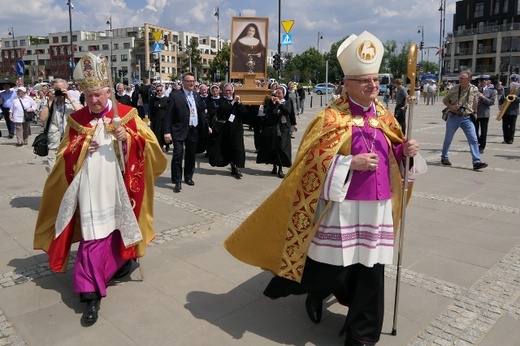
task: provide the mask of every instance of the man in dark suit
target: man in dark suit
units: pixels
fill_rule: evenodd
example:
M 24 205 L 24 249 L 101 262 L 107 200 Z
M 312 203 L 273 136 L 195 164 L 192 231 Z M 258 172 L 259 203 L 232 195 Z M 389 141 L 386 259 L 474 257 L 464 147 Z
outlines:
M 189 72 L 184 74 L 182 84 L 181 90 L 172 91 L 168 99 L 165 122 L 164 137 L 166 143 L 173 142 L 173 151 L 171 165 L 171 179 L 174 186 L 174 192 L 181 192 L 182 168 L 182 161 L 184 156 L 184 182 L 192 187 L 194 185 L 193 176 L 195 165 L 195 156 L 197 147 L 199 132 L 206 134 L 208 130 L 208 125 L 204 116 L 204 107 L 200 98 L 194 90 L 195 86 L 195 77 L 193 73 Z

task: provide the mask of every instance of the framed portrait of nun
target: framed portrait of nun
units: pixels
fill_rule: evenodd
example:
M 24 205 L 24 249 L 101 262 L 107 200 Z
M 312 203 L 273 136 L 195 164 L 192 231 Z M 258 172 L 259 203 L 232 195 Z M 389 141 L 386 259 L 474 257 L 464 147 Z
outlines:
M 231 39 L 230 78 L 235 79 L 243 79 L 245 74 L 252 73 L 256 74 L 256 79 L 265 79 L 267 75 L 267 59 L 268 37 L 268 26 L 269 18 L 265 17 L 232 17 Z

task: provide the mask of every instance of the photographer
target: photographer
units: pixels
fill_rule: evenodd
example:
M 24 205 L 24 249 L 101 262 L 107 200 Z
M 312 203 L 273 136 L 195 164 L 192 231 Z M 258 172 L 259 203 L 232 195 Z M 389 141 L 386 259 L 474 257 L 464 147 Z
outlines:
M 48 144 L 49 152 L 48 152 L 46 169 L 48 173 L 50 173 L 55 163 L 57 151 L 67 125 L 67 119 L 70 114 L 82 108 L 82 106 L 69 95 L 67 88 L 67 82 L 62 79 L 53 79 L 52 86 L 47 95 L 48 99 L 47 103 L 41 108 L 39 116 L 41 121 L 45 123 L 50 120 L 48 135 Z
M 444 105 L 449 109 L 448 116 L 446 123 L 446 129 L 441 158 L 441 164 L 447 166 L 451 166 L 448 153 L 452 141 L 455 133 L 459 127 L 464 131 L 471 151 L 473 167 L 474 170 L 479 170 L 488 166 L 486 162 L 481 162 L 481 158 L 479 150 L 479 146 L 474 124 L 473 125 L 472 118 L 477 116 L 475 115 L 478 103 L 478 91 L 477 87 L 471 84 L 471 79 L 472 75 L 470 71 L 461 71 L 459 78 L 460 84 L 450 89 L 443 100 Z

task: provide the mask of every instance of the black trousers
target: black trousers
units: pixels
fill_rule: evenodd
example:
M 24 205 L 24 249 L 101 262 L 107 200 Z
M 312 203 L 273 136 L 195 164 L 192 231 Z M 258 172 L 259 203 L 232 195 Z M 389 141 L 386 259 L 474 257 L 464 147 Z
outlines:
M 508 144 L 512 144 L 514 140 L 515 130 L 517 118 L 517 115 L 513 115 L 505 114 L 502 119 L 502 126 L 504 142 Z
M 405 134 L 406 130 L 406 115 L 407 105 L 406 107 L 405 105 L 403 110 L 403 105 L 396 105 L 395 112 L 395 117 L 400 125 L 402 129 L 403 134 Z
M 6 125 L 8 131 L 8 135 L 13 136 L 14 136 L 15 131 L 15 127 L 14 123 L 10 120 L 9 113 L 10 109 L 9 108 L 1 107 L 4 119 L 5 119 Z M 1 135 L 1 130 L 0 133 Z
M 367 267 L 361 264 L 356 264 L 345 267 L 326 264 L 314 261 L 307 256 L 304 274 L 300 283 L 276 276 L 270 281 L 263 294 L 273 299 L 294 294 L 312 293 L 323 300 L 333 293 L 339 303 L 349 307 L 343 330 L 347 333 L 347 338 L 353 339 L 362 343 L 375 343 L 379 341 L 383 325 L 384 309 L 384 265 L 377 264 L 372 267 Z
M 190 127 L 187 137 L 184 141 L 173 139 L 173 148 L 171 166 L 171 182 L 174 184 L 181 184 L 182 180 L 182 161 L 184 158 L 184 179 L 189 180 L 193 178 L 195 166 L 195 157 L 198 139 L 198 132 L 196 127 Z
M 478 119 L 473 118 L 473 120 L 475 127 L 479 145 L 479 150 L 484 150 L 486 146 L 488 128 L 489 118 L 476 118 Z

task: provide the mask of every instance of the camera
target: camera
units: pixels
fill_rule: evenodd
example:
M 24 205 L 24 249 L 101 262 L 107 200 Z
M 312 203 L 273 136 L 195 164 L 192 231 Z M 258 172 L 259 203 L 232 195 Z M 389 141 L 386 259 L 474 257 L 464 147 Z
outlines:
M 466 109 L 466 107 L 462 105 L 459 107 L 459 112 L 461 113 L 465 113 Z
M 55 91 L 55 96 L 63 96 L 64 93 L 63 92 L 60 88 L 56 88 Z

